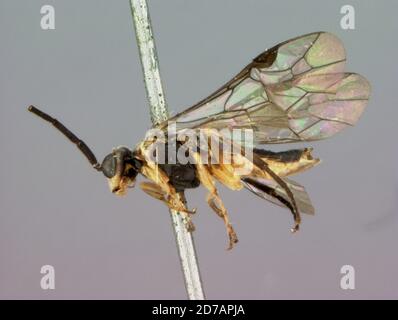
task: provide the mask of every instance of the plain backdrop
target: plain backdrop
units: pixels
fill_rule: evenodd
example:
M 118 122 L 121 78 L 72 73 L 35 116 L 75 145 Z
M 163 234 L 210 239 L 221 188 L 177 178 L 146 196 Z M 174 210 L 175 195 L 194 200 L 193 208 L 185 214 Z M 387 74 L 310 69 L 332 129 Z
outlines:
M 89 144 L 100 160 L 117 145 L 134 146 L 151 126 L 130 10 L 128 1 L 87 0 L 83 1 L 38 0 L 22 1 L 0 0 L 0 298 L 49 299 L 117 299 L 185 299 L 186 295 L 168 212 L 163 204 L 152 199 L 137 188 L 121 199 L 109 192 L 105 178 L 93 170 L 76 148 L 52 128 L 26 111 L 28 104 L 37 105 L 61 120 Z M 340 9 L 346 1 L 210 1 L 156 0 L 149 4 L 167 102 L 172 113 L 183 110 L 219 87 L 262 51 L 280 42 L 302 34 L 322 30 L 334 33 L 345 42 L 348 60 L 347 70 L 363 74 L 372 84 L 371 100 L 358 125 L 328 140 L 307 144 L 314 147 L 314 154 L 323 160 L 321 165 L 295 178 L 307 188 L 316 209 L 315 217 L 304 216 L 300 233 L 291 235 L 292 218 L 288 211 L 264 201 L 245 191 L 235 192 L 220 187 L 220 193 L 228 209 L 240 241 L 234 250 L 226 252 L 227 238 L 223 222 L 206 206 L 204 189 L 196 189 L 187 194 L 189 205 L 199 210 L 194 219 L 197 229 L 194 234 L 206 296 L 212 299 L 264 299 L 287 298 L 317 299 L 398 298 L 397 216 L 398 164 L 397 133 L 397 59 L 398 55 L 396 14 L 398 6 L 396 1 L 349 1 L 356 11 L 356 30 L 342 30 Z M 40 7 L 46 4 L 54 5 L 56 30 L 40 29 Z M 42 290 L 40 268 L 47 263 L 55 268 L 55 290 Z M 340 268 L 348 264 L 355 268 L 355 290 L 342 290 Z M 277 150 L 295 148 L 299 145 L 282 145 Z

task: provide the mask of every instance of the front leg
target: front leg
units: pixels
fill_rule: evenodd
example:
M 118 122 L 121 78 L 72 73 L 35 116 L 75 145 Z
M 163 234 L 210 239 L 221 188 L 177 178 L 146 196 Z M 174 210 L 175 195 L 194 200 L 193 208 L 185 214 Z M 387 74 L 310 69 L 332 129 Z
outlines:
M 184 197 L 183 193 L 179 193 L 175 192 L 168 194 L 164 191 L 162 187 L 155 183 L 146 181 L 141 183 L 140 186 L 143 191 L 152 197 L 163 202 L 172 210 L 172 214 L 181 214 L 184 222 L 188 231 L 191 232 L 195 230 L 195 226 L 191 220 L 190 214 L 195 213 L 195 210 L 189 211 L 186 207 L 185 197 Z
M 194 214 L 195 210 L 189 211 L 186 206 L 185 200 L 175 189 L 171 184 L 169 178 L 165 172 L 161 169 L 157 163 L 153 162 L 147 154 L 147 147 L 144 142 L 137 148 L 137 152 L 142 159 L 144 163 L 141 169 L 140 173 L 153 182 L 145 182 L 141 183 L 142 190 L 151 196 L 165 203 L 173 211 L 172 214 L 181 214 L 182 216 L 188 231 L 194 231 L 194 226 L 190 218 L 190 214 Z

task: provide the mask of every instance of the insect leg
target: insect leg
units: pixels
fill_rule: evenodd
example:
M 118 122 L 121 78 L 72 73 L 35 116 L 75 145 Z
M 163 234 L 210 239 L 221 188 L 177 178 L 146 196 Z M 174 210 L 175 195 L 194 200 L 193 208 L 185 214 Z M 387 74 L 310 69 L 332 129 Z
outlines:
M 156 184 L 151 182 L 141 182 L 140 185 L 141 189 L 150 196 L 167 204 L 168 206 L 168 203 L 166 199 L 166 196 L 162 189 Z
M 293 215 L 295 223 L 294 227 L 290 231 L 295 232 L 299 230 L 299 226 L 301 222 L 301 218 L 296 201 L 292 192 L 289 187 L 283 179 L 279 177 L 276 173 L 271 170 L 265 161 L 263 161 L 260 157 L 255 154 L 253 154 L 253 164 L 254 164 L 258 167 L 263 170 L 271 176 L 285 191 L 289 199 L 288 199 L 291 205 L 289 208 L 291 211 Z
M 190 215 L 195 213 L 196 211 L 196 209 L 192 209 L 194 210 L 188 212 L 184 211 L 185 212 L 180 211 L 179 213 L 183 215 L 184 222 L 186 226 L 188 231 L 191 232 L 195 230 L 195 227 L 191 219 Z M 184 204 L 185 208 L 187 203 L 184 192 L 178 192 L 178 196 L 179 200 Z
M 262 195 L 258 192 L 262 192 L 270 197 L 275 199 L 280 203 L 286 207 L 291 211 L 294 216 L 295 213 L 294 208 L 290 202 L 289 200 L 285 199 L 282 195 L 278 194 L 276 190 L 273 188 L 252 178 L 245 178 L 243 179 L 242 179 L 246 184 L 255 188 L 254 190 L 252 189 L 248 189 L 257 195 L 260 196 Z M 255 190 L 260 190 L 258 191 L 253 191 Z
M 189 215 L 195 213 L 195 210 L 189 211 L 186 207 L 186 203 L 184 195 L 180 193 L 176 193 L 172 195 L 168 195 L 158 184 L 151 182 L 144 181 L 146 182 L 141 182 L 140 186 L 142 190 L 150 196 L 165 203 L 169 208 L 177 212 L 182 215 L 188 231 L 194 231 L 195 229 L 192 221 Z
M 214 211 L 215 211 L 218 216 L 223 219 L 229 238 L 229 245 L 227 249 L 228 250 L 232 249 L 234 245 L 238 242 L 238 238 L 234 229 L 230 222 L 228 213 L 224 206 L 222 201 L 217 192 L 216 190 L 214 193 L 210 192 L 207 197 L 207 202 L 210 207 Z
M 238 239 L 236 233 L 229 220 L 229 217 L 227 212 L 215 186 L 214 180 L 209 172 L 205 166 L 201 164 L 197 164 L 197 173 L 200 180 L 204 187 L 208 189 L 209 193 L 207 197 L 207 202 L 211 209 L 216 212 L 219 217 L 223 219 L 229 238 L 229 243 L 228 250 L 232 249 L 234 245 L 238 242 Z

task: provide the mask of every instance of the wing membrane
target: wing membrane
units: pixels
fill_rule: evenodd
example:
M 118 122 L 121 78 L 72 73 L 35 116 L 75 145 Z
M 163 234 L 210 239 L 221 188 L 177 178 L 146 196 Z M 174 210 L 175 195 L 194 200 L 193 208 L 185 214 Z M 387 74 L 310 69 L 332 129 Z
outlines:
M 275 181 L 258 178 L 252 178 L 245 180 L 244 178 L 242 181 L 246 189 L 247 189 L 258 196 L 275 204 L 287 208 L 291 210 L 290 205 L 291 207 L 291 202 L 284 189 L 279 186 Z M 283 178 L 283 179 L 288 186 L 292 192 L 298 208 L 300 212 L 312 215 L 314 214 L 314 208 L 311 203 L 310 199 L 304 187 L 291 179 Z
M 186 128 L 252 129 L 254 133 L 254 143 L 259 144 L 280 143 L 317 140 L 327 138 L 347 127 L 355 124 L 367 103 L 370 91 L 370 86 L 366 79 L 355 73 L 344 73 L 345 55 L 344 47 L 338 38 L 329 33 L 319 32 L 306 35 L 287 41 L 268 50 L 257 57 L 228 83 L 204 100 L 168 120 L 176 122 L 178 130 Z

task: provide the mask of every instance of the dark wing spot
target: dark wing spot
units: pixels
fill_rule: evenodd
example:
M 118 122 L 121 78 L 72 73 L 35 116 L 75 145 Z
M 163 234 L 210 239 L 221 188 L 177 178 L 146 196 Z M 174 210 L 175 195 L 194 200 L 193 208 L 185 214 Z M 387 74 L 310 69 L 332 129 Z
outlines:
M 254 65 L 254 66 L 264 68 L 269 67 L 273 64 L 276 59 L 278 51 L 279 46 L 277 46 L 260 54 L 260 55 L 253 59 Z

